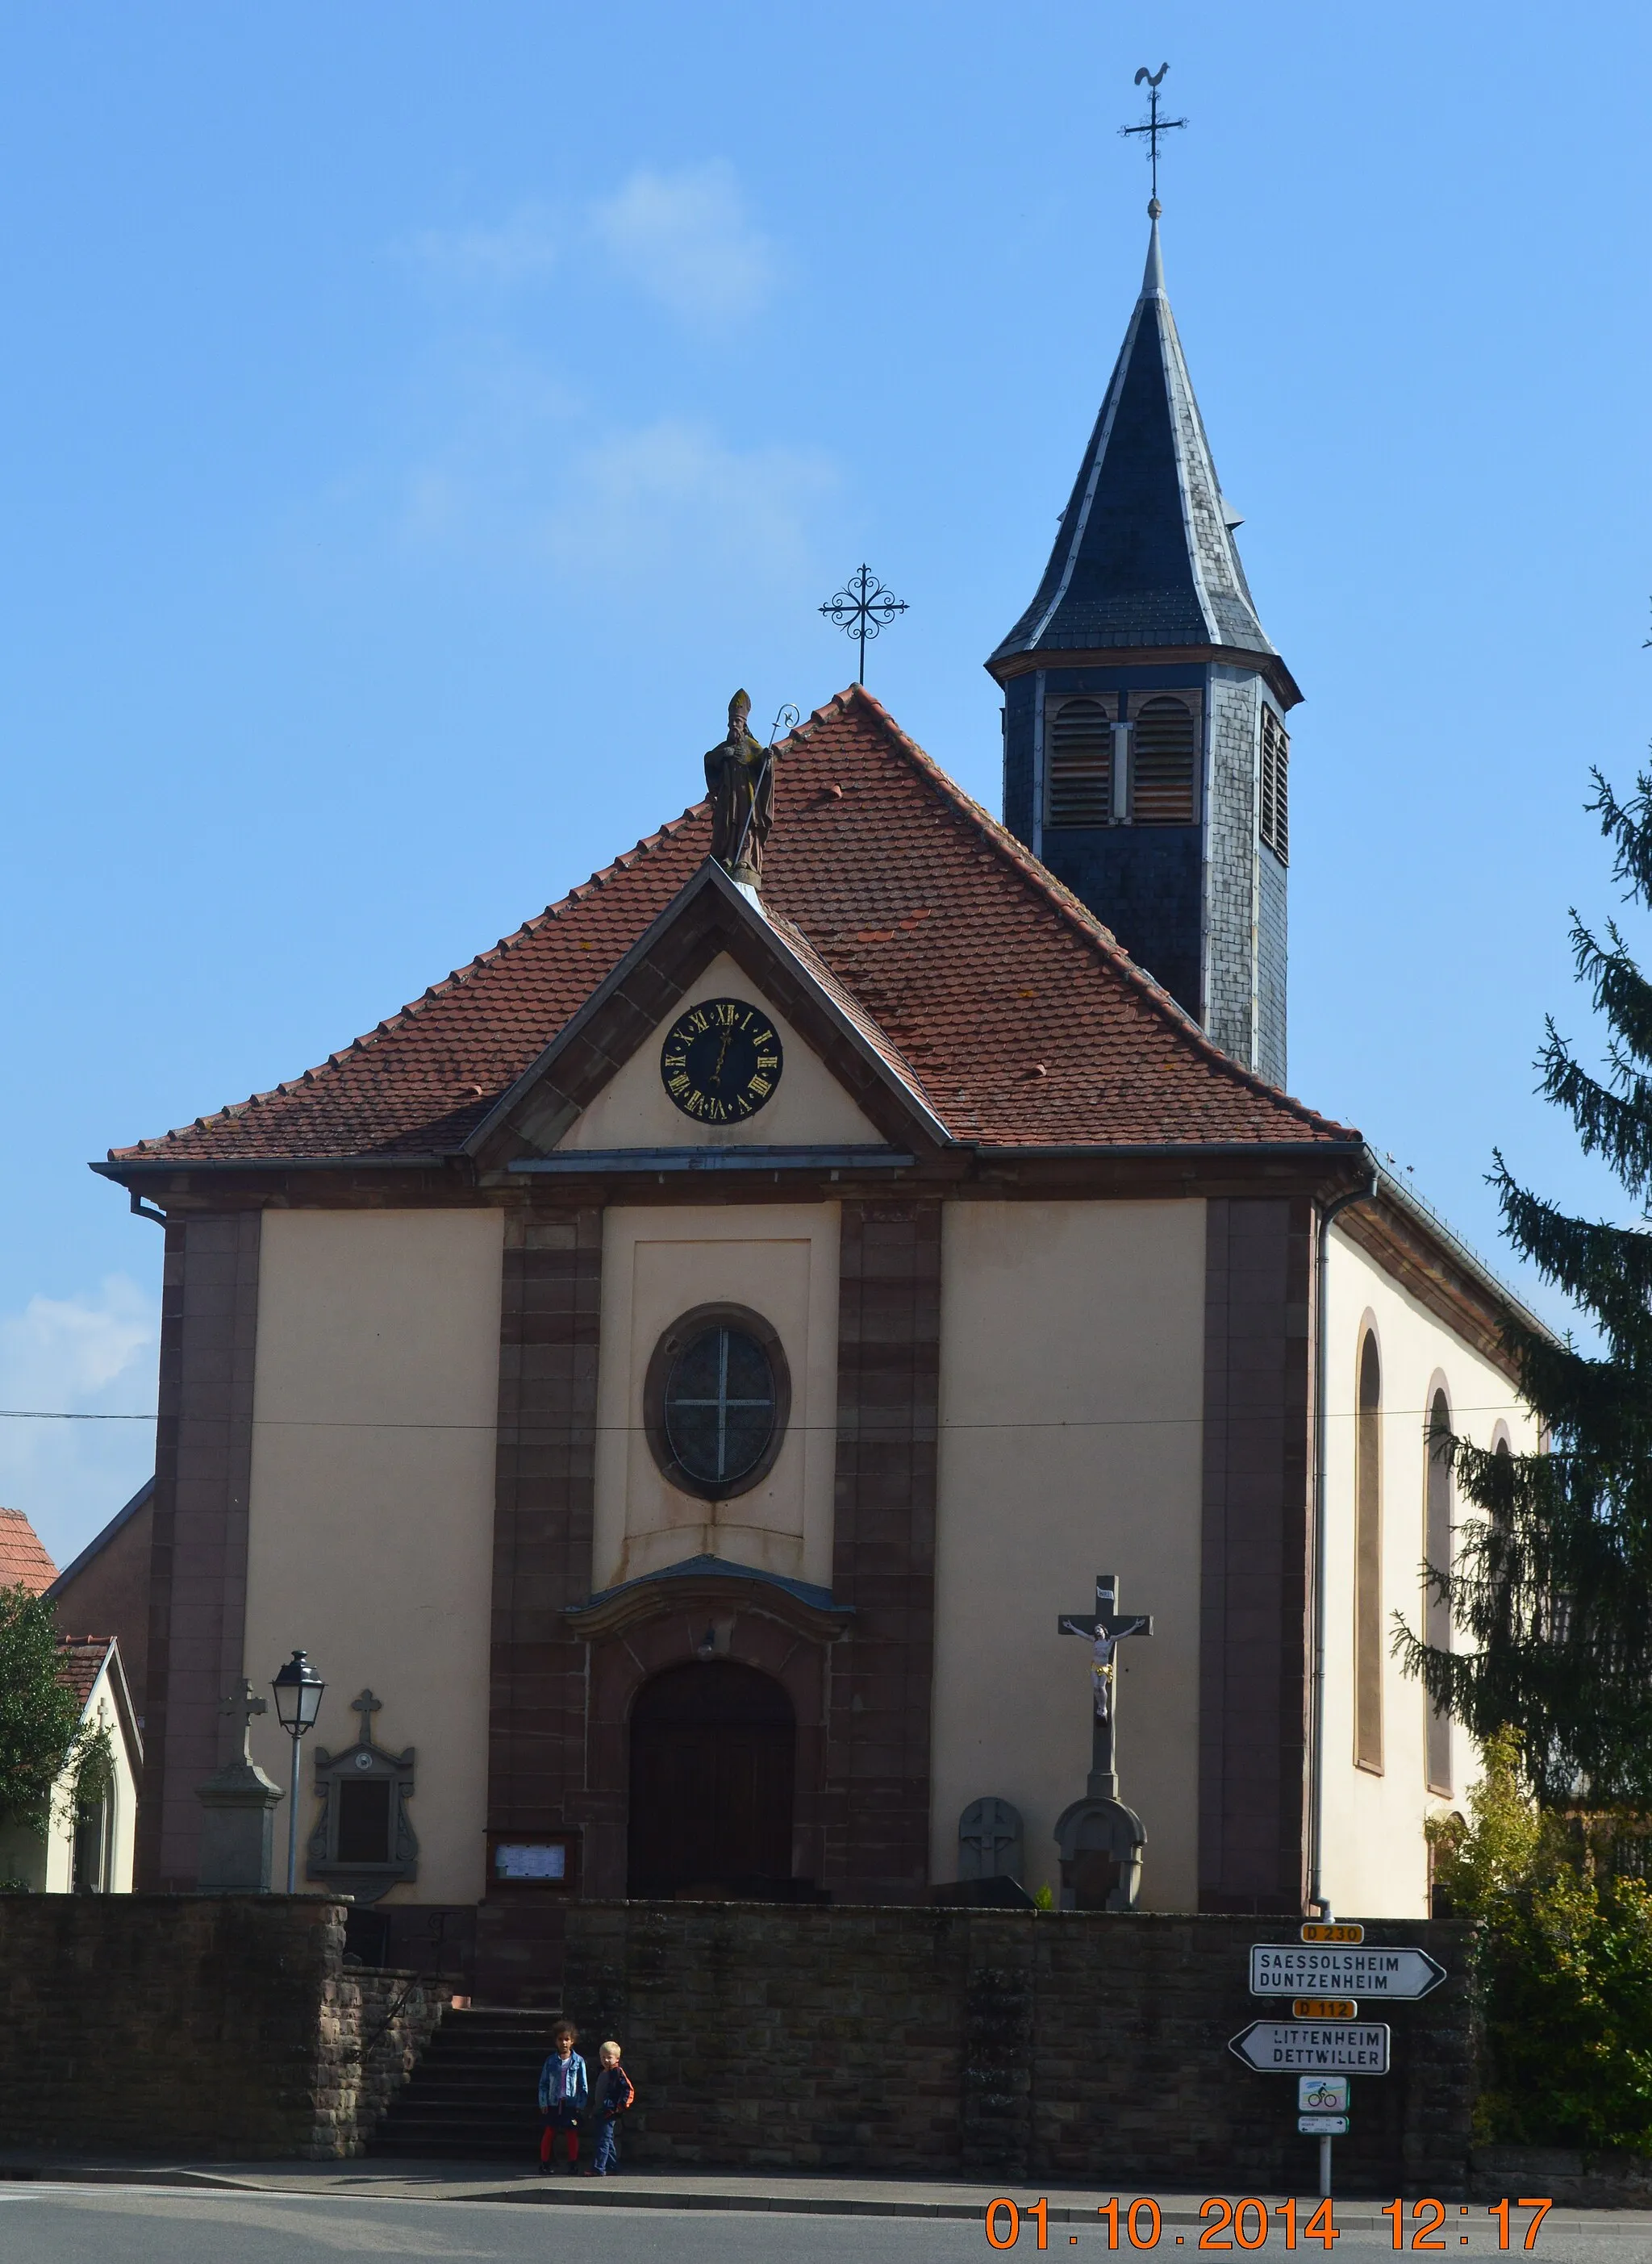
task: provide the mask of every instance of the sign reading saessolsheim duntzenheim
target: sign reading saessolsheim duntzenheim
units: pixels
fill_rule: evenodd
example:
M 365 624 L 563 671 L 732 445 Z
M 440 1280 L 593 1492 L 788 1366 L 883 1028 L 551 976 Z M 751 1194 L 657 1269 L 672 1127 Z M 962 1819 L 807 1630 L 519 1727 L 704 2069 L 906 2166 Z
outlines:
M 1310 1944 L 1257 1944 L 1250 1950 L 1250 1991 L 1253 1995 L 1271 1996 L 1317 1993 L 1342 1995 L 1357 1999 L 1414 2000 L 1427 1994 L 1446 1977 L 1445 1969 L 1426 1953 L 1415 1948 L 1335 1947 Z

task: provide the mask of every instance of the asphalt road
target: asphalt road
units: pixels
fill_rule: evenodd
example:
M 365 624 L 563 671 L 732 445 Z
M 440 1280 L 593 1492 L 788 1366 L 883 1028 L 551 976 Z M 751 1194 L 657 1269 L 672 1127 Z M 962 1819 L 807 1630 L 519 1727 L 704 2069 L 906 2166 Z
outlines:
M 980 2225 L 964 2221 L 555 2206 L 551 2204 L 290 2196 L 37 2184 L 0 2191 L 0 2259 L 6 2264 L 326 2264 L 341 2256 L 397 2259 L 568 2260 L 570 2264 L 630 2264 L 666 2258 L 676 2264 L 983 2264 L 993 2255 Z M 1640 2264 L 1652 2253 L 1652 2219 L 1644 2227 L 1541 2231 L 1533 2253 L 1549 2264 Z M 1109 2254 L 1103 2229 L 1051 2224 L 1047 2255 L 1070 2254 L 1097 2264 Z M 1342 2232 L 1335 2247 L 1335 2264 L 1369 2264 L 1394 2252 L 1388 2230 Z M 1467 2249 L 1453 2244 L 1458 2257 L 1496 2256 L 1496 2232 L 1476 2211 Z M 1015 2246 L 997 2253 L 1034 2264 L 1037 2228 L 1025 2224 Z M 1175 2228 L 1166 2227 L 1158 2246 L 1175 2253 Z M 1197 2231 L 1183 2227 L 1184 2250 L 1194 2253 Z M 1267 2253 L 1284 2253 L 1283 2238 L 1274 2239 Z

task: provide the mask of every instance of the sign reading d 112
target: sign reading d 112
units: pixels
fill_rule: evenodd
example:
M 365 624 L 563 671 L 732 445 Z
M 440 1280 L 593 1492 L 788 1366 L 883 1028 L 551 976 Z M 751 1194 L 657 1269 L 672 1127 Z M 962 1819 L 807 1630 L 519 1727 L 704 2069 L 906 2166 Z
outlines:
M 1229 2041 L 1229 2048 L 1242 2063 L 1265 2072 L 1382 2075 L 1389 2072 L 1389 2028 L 1382 2023 L 1256 2022 Z
M 1250 1992 L 1254 1995 L 1339 1994 L 1358 1999 L 1415 2000 L 1429 1993 L 1446 1977 L 1445 1969 L 1427 1953 L 1414 1948 L 1334 1947 L 1303 1944 L 1255 1944 L 1250 1950 Z

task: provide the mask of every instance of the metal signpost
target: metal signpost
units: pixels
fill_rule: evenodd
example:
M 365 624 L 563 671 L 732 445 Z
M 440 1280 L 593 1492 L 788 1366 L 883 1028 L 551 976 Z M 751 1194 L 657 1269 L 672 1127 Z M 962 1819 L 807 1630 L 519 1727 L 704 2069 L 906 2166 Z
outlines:
M 1415 2003 L 1446 1979 L 1445 1970 L 1426 1952 L 1409 1946 L 1366 1947 L 1361 1925 L 1328 1921 L 1302 1924 L 1299 1943 L 1255 1944 L 1249 1953 L 1249 1988 L 1253 1996 L 1292 1998 L 1292 2021 L 1256 2021 L 1229 2042 L 1229 2049 L 1243 2064 L 1259 2072 L 1298 2075 L 1298 2132 L 1319 2140 L 1321 2198 L 1331 2196 L 1333 2140 L 1350 2131 L 1350 2080 L 1352 2075 L 1386 2075 L 1391 2065 L 1391 2032 L 1386 2022 L 1359 2019 L 1359 1999 Z

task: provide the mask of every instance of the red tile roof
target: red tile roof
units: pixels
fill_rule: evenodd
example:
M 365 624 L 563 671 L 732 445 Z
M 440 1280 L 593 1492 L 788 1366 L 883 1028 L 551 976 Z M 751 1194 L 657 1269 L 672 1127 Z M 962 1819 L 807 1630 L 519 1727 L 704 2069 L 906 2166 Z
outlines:
M 1067 890 L 906 737 L 872 696 L 853 686 L 819 709 L 782 745 L 774 834 L 766 850 L 764 904 L 801 935 L 958 1140 L 992 1143 L 1315 1143 L 1358 1137 L 1243 1071 L 1216 1047 Z M 702 802 L 350 1046 L 296 1078 L 162 1137 L 111 1151 L 112 1160 L 176 1162 L 450 1156 L 686 883 L 710 851 L 710 814 Z
M 21 1585 L 32 1594 L 40 1594 L 57 1578 L 57 1568 L 44 1548 L 25 1514 L 19 1510 L 0 1506 L 0 1588 Z
M 114 1640 L 107 1636 L 62 1639 L 59 1644 L 60 1673 L 79 1698 L 84 1711 Z

